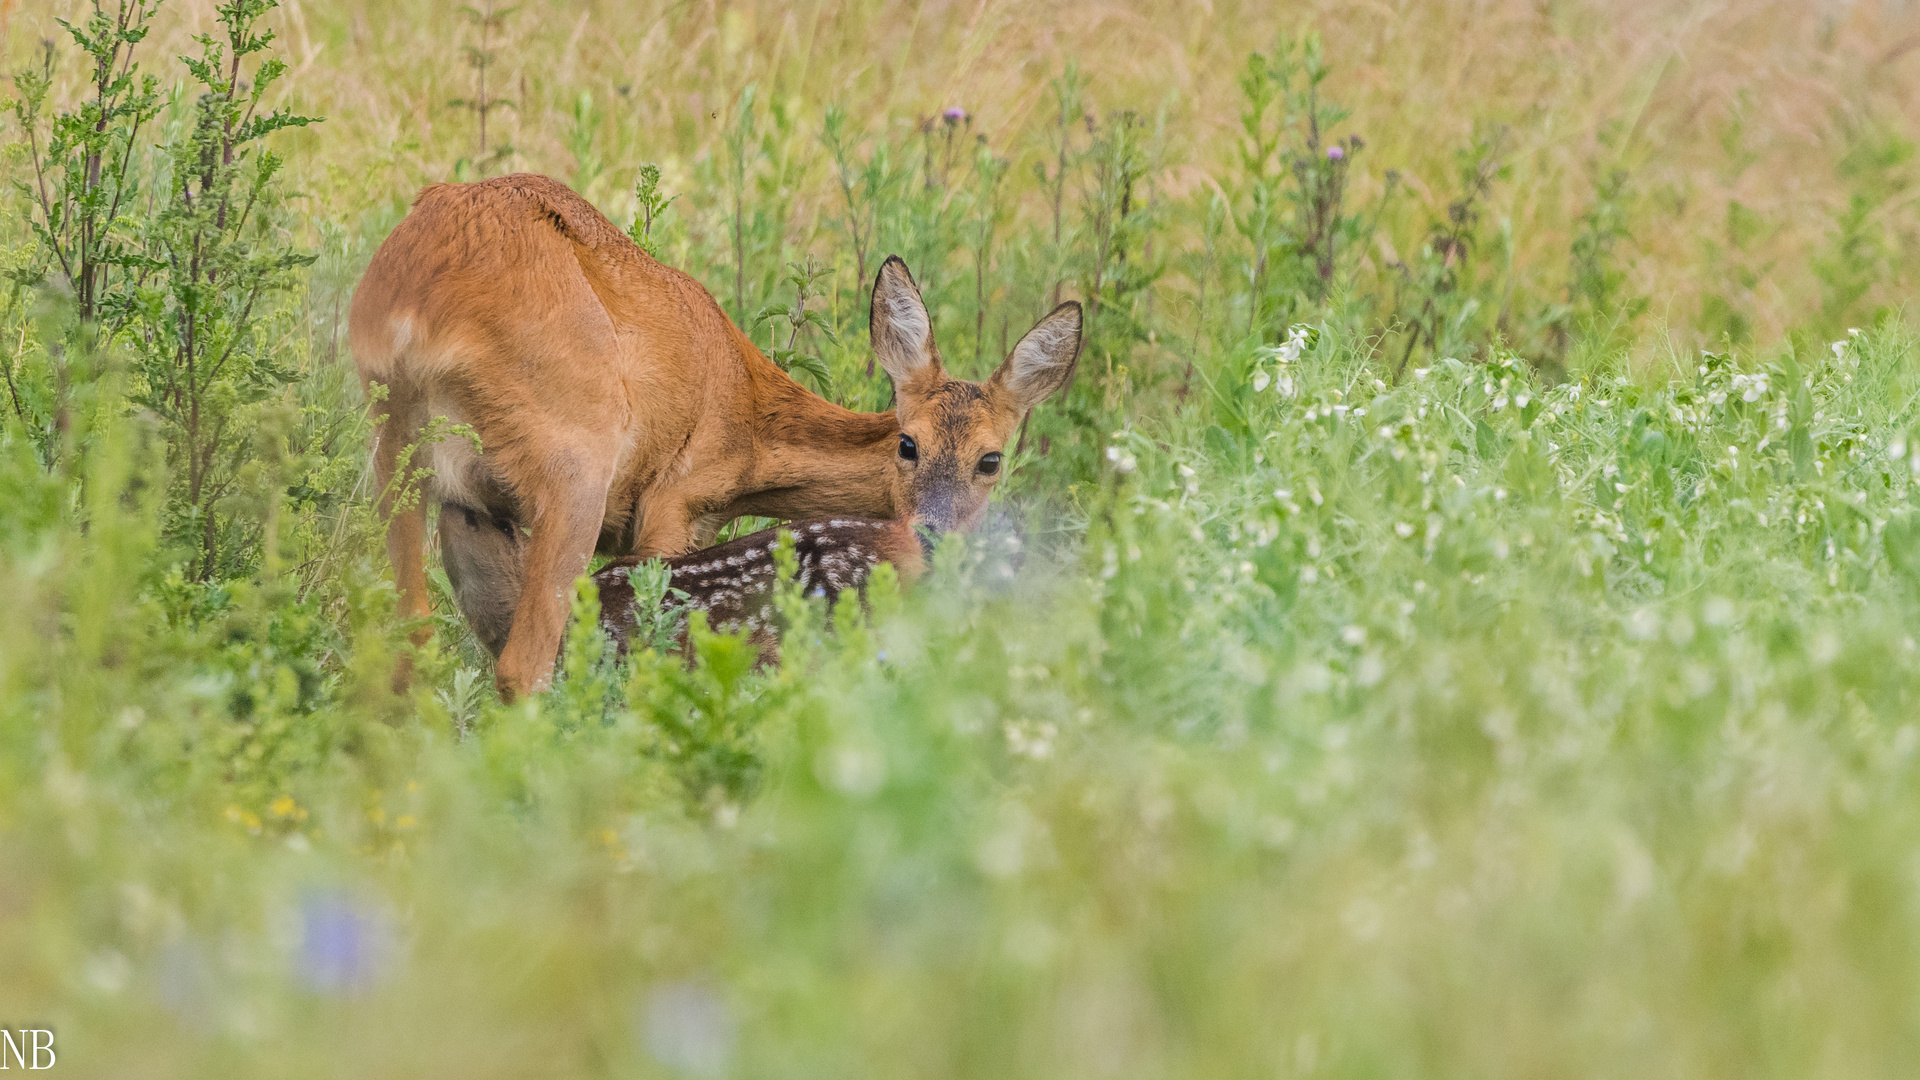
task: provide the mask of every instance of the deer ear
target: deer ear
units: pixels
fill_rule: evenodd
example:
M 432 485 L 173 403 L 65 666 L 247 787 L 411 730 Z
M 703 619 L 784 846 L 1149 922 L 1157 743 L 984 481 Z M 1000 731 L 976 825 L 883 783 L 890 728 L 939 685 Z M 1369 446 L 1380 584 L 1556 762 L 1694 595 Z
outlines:
M 873 290 L 870 317 L 871 344 L 879 363 L 898 386 L 929 364 L 937 364 L 929 316 L 918 289 L 905 263 L 897 256 L 890 256 L 879 270 Z
M 990 380 L 1011 392 L 1024 413 L 1066 385 L 1071 380 L 1081 343 L 1082 312 L 1078 302 L 1069 301 L 1060 305 L 1025 334 Z

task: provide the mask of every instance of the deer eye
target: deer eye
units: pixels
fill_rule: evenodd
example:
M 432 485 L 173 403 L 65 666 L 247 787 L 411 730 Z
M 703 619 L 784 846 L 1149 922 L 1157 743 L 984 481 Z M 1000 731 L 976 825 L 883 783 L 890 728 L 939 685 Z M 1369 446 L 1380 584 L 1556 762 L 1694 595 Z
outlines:
M 900 437 L 898 452 L 900 459 L 908 461 L 917 461 L 918 454 L 917 445 L 911 437 L 903 433 Z
M 978 463 L 977 470 L 981 475 L 994 476 L 1001 468 L 1002 456 L 998 451 L 984 455 Z

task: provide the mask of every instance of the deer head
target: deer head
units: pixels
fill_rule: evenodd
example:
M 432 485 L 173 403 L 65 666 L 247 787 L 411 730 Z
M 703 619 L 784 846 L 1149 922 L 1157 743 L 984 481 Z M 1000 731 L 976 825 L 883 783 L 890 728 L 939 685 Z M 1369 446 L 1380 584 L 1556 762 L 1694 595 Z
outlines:
M 965 531 L 977 525 L 1000 475 L 1005 446 L 1033 407 L 1069 383 L 1080 347 L 1082 316 L 1078 302 L 1062 303 L 1025 334 L 993 375 L 982 383 L 956 379 L 946 373 L 933 338 L 930 317 L 906 264 L 894 255 L 883 264 L 876 279 L 871 308 L 871 342 L 878 361 L 894 383 L 900 432 L 895 458 L 893 504 L 911 523 L 941 531 Z

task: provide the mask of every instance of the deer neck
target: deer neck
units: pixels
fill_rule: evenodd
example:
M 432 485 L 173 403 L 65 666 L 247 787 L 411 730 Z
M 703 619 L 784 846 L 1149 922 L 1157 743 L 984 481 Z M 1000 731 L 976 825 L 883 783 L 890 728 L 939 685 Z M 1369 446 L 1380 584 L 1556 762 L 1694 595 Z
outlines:
M 806 390 L 755 350 L 748 362 L 753 396 L 754 453 L 753 492 L 736 501 L 738 512 L 791 519 L 833 515 L 892 518 L 898 515 L 892 496 L 900 425 L 894 412 L 864 413 L 843 408 Z

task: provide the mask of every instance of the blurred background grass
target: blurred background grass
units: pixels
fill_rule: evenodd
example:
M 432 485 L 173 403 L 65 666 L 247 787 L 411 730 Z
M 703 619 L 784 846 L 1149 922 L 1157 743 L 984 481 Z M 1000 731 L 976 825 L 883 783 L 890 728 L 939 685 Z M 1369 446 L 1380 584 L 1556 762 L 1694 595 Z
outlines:
M 1920 366 L 1903 305 L 1913 285 L 1920 11 L 1902 3 L 1332 3 L 1285 5 L 325 5 L 288 2 L 262 16 L 287 67 L 266 103 L 326 120 L 267 137 L 284 161 L 247 252 L 312 255 L 256 308 L 221 325 L 249 366 L 206 398 L 230 426 L 193 437 L 168 416 L 164 271 L 112 271 L 101 326 L 84 325 L 48 251 L 26 116 L 8 116 L 4 348 L 9 394 L 0 465 L 0 1026 L 53 1026 L 63 1071 L 96 1076 L 1911 1076 L 1920 1052 L 1914 619 L 1920 614 Z M 531 169 L 567 179 L 623 227 L 640 214 L 645 163 L 671 204 L 635 232 L 702 281 L 796 376 L 849 405 L 885 405 L 865 347 L 865 280 L 887 252 L 912 260 L 953 367 L 976 376 L 1059 294 L 1097 308 L 1074 391 L 1036 417 L 1014 461 L 1001 528 L 945 547 L 921 587 L 836 622 L 796 605 L 784 664 L 756 674 L 738 640 L 695 634 L 694 662 L 647 653 L 619 666 L 576 630 L 555 692 L 512 709 L 493 700 L 485 659 L 444 601 L 409 697 L 386 690 L 402 645 L 365 477 L 365 422 L 341 321 L 357 273 L 423 183 Z M 209 3 L 162 7 L 137 55 L 162 96 L 129 167 L 141 197 L 114 234 L 133 252 L 167 251 L 169 200 L 201 100 L 177 62 L 216 21 Z M 9 68 L 32 71 L 83 4 L 0 5 Z M 76 51 L 55 47 L 48 110 L 85 101 Z M 215 495 L 187 492 L 185 446 L 217 457 Z M 794 306 L 822 313 L 833 331 L 792 332 Z

